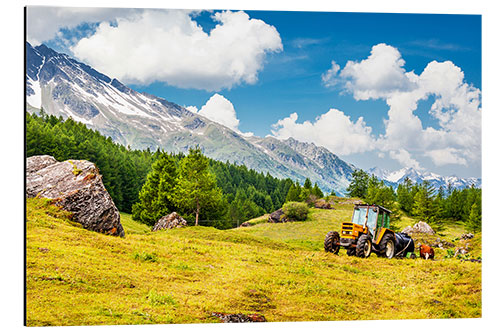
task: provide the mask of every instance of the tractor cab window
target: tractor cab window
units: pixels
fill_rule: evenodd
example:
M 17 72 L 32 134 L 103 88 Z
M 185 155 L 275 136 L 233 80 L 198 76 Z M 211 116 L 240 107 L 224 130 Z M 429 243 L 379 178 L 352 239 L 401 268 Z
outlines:
M 371 208 L 370 208 L 368 212 L 368 217 L 367 226 L 371 232 L 376 229 L 377 219 L 377 212 L 375 209 Z
M 353 223 L 361 225 L 364 225 L 366 214 L 367 208 L 355 208 L 352 220 L 352 224 Z

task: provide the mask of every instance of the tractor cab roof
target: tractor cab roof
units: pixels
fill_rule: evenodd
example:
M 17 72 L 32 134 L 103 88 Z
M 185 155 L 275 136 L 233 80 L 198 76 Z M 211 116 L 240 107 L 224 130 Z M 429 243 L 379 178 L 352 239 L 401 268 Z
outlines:
M 390 214 L 393 212 L 383 207 L 382 206 L 373 204 L 374 205 L 364 204 L 355 204 L 355 205 L 354 209 L 361 208 L 378 208 L 378 209 L 387 213 Z

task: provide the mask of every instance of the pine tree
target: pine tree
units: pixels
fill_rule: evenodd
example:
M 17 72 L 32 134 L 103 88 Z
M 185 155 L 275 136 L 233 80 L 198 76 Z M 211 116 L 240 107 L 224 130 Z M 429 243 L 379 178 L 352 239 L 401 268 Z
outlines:
M 318 198 L 323 198 L 324 194 L 323 193 L 319 187 L 317 183 L 315 183 L 313 188 L 312 190 L 312 194 L 316 196 Z
M 217 188 L 215 176 L 209 172 L 208 165 L 208 159 L 202 154 L 201 149 L 197 148 L 193 149 L 191 148 L 188 155 L 180 161 L 177 183 L 173 192 L 173 199 L 177 206 L 182 208 L 187 212 L 195 214 L 195 225 L 198 225 L 199 217 L 202 210 L 207 211 L 211 209 L 218 209 L 222 199 L 222 192 L 218 186 Z
M 167 154 L 163 153 L 159 158 L 152 166 L 152 171 L 148 174 L 146 182 L 139 193 L 139 201 L 132 206 L 132 214 L 134 219 L 153 226 L 159 219 L 172 211 L 175 207 L 171 194 L 176 184 L 177 172 L 175 162 L 172 156 Z
M 369 175 L 364 171 L 360 169 L 356 170 L 352 173 L 352 179 L 347 189 L 347 191 L 350 197 L 354 197 L 365 198 L 367 193 L 368 183 L 369 179 Z
M 300 197 L 301 191 L 300 185 L 295 183 L 292 183 L 292 185 L 290 187 L 286 197 L 286 202 L 293 201 L 300 201 Z
M 303 188 L 308 190 L 312 190 L 312 183 L 310 179 L 308 178 L 307 177 L 304 183 Z
M 441 226 L 437 222 L 437 218 L 435 213 L 434 204 L 434 189 L 428 181 L 424 181 L 420 186 L 419 184 L 419 189 L 415 196 L 413 209 L 412 211 L 413 215 L 431 224 L 437 228 Z
M 481 226 L 482 217 L 481 206 L 480 202 L 475 202 L 472 206 L 470 210 L 470 213 L 467 221 L 466 222 L 466 229 L 475 233 L 482 230 L 481 229 L 482 225 Z
M 407 213 L 411 213 L 412 211 L 414 200 L 412 193 L 413 184 L 411 180 L 407 177 L 406 177 L 403 182 L 403 183 L 398 185 L 397 192 L 397 200 L 401 209 Z

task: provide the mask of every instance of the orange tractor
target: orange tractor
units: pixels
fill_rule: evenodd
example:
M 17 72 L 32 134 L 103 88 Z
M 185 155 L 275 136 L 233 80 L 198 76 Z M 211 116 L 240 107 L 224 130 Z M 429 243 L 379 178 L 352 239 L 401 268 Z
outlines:
M 337 231 L 331 231 L 326 235 L 324 243 L 324 248 L 326 252 L 338 253 L 341 247 L 345 247 L 349 256 L 355 255 L 359 257 L 366 258 L 374 251 L 378 256 L 389 258 L 410 256 L 414 251 L 414 243 L 411 237 L 405 233 L 397 233 L 390 229 L 390 217 L 391 211 L 378 205 L 359 204 L 355 205 L 351 221 L 342 223 L 340 235 Z

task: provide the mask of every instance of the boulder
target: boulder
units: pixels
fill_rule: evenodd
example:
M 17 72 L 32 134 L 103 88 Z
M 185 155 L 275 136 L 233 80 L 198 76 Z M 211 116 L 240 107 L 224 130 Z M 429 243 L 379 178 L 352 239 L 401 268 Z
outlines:
M 186 220 L 181 217 L 178 213 L 174 212 L 171 213 L 171 214 L 164 216 L 157 221 L 152 230 L 156 231 L 164 229 L 169 229 L 185 227 L 187 226 L 187 224 Z
M 250 225 L 250 223 L 248 222 L 244 222 L 239 226 L 242 227 L 249 227 Z
M 426 223 L 422 221 L 417 222 L 413 227 L 408 226 L 402 230 L 403 233 L 412 234 L 416 233 L 431 234 L 435 234 L 434 230 Z
M 273 212 L 269 215 L 268 222 L 271 223 L 278 223 L 287 222 L 284 211 L 281 208 Z
M 55 205 L 59 206 L 63 209 L 72 213 L 72 220 L 81 224 L 85 229 L 123 237 L 124 231 L 120 221 L 120 214 L 111 197 L 103 185 L 102 176 L 94 163 L 84 160 L 68 160 L 60 163 L 51 156 L 44 155 L 42 156 L 33 156 L 27 159 L 26 168 L 26 194 L 27 198 L 38 197 L 51 199 Z
M 319 199 L 314 202 L 314 206 L 315 208 L 324 209 L 334 209 L 333 205 L 334 203 L 330 201 L 326 201 L 325 199 Z

